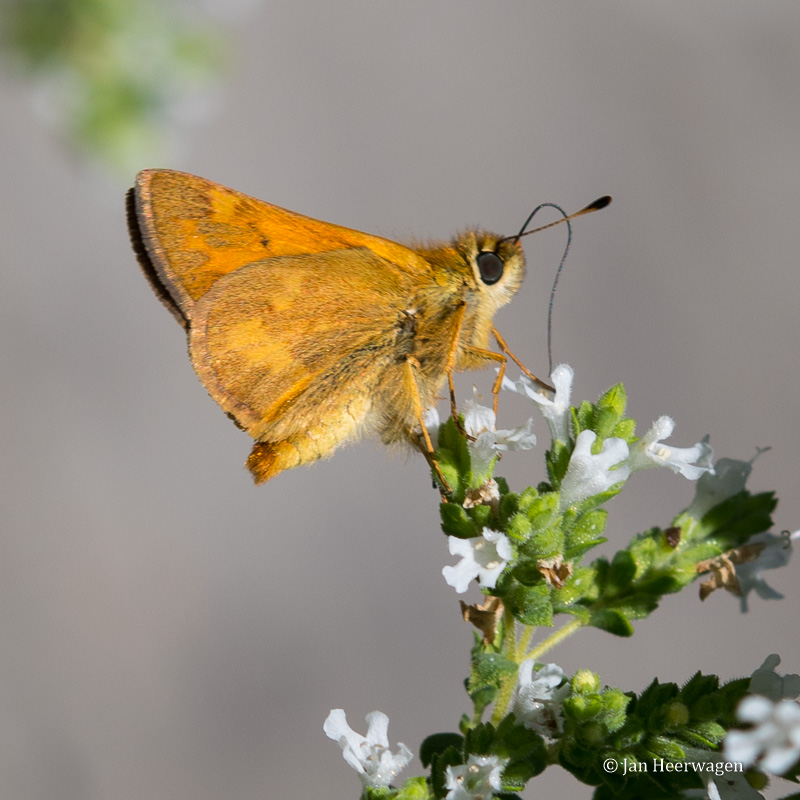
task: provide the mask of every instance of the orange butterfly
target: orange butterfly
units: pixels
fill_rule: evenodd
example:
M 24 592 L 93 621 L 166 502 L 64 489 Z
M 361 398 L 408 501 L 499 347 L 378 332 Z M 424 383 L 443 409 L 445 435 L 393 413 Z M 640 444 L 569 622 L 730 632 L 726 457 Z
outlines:
M 518 236 L 507 238 L 473 229 L 449 242 L 414 248 L 294 213 L 192 175 L 169 170 L 141 171 L 128 197 L 129 226 L 135 252 L 157 295 L 187 331 L 191 362 L 209 393 L 236 423 L 256 440 L 247 464 L 258 484 L 282 471 L 330 455 L 341 444 L 374 431 L 388 444 L 410 440 L 432 461 L 433 448 L 422 420 L 446 380 L 452 392 L 452 372 L 500 363 L 497 390 L 508 355 L 516 360 L 492 325 L 493 313 L 508 302 L 521 284 L 525 266 Z M 493 332 L 503 353 L 488 349 Z

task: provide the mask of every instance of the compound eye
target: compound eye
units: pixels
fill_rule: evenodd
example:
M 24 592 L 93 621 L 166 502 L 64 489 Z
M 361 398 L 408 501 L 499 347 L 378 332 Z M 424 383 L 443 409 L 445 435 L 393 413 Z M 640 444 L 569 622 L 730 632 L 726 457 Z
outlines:
M 492 285 L 498 282 L 502 278 L 504 270 L 504 263 L 500 257 L 493 251 L 484 251 L 477 255 L 477 263 L 482 281 L 487 285 Z

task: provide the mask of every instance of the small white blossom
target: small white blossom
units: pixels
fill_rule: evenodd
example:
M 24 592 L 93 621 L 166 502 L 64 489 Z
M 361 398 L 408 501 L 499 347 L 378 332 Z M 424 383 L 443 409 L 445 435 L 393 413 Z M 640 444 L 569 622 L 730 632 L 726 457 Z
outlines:
M 701 770 L 700 776 L 705 785 L 705 789 L 697 789 L 685 790 L 679 796 L 681 800 L 764 800 L 764 796 L 749 784 L 743 773 L 734 771 L 724 772 L 718 775 L 712 771 Z
M 536 672 L 534 678 L 534 659 L 526 659 L 519 667 L 517 684 L 512 699 L 511 708 L 517 720 L 527 728 L 531 729 L 543 736 L 551 738 L 563 729 L 562 701 L 570 694 L 571 688 L 569 683 L 565 681 L 563 670 L 556 664 L 552 663 L 547 664 Z
M 677 448 L 663 444 L 661 440 L 670 437 L 676 424 L 669 416 L 663 416 L 654 422 L 650 429 L 639 441 L 632 445 L 628 465 L 632 471 L 658 466 L 666 466 L 690 480 L 696 480 L 708 472 L 714 473 L 712 464 L 713 450 L 707 442 L 700 442 L 689 448 Z
M 501 791 L 501 774 L 506 762 L 493 755 L 489 756 L 470 755 L 466 765 L 450 766 L 445 769 L 445 783 L 448 790 L 445 800 L 489 800 L 495 793 Z
M 699 520 L 713 507 L 743 490 L 752 468 L 752 463 L 728 458 L 720 458 L 714 466 L 714 471 L 703 474 L 698 481 L 693 501 L 687 510 L 689 515 Z
M 776 775 L 784 773 L 800 759 L 800 706 L 796 701 L 784 699 L 776 703 L 762 696 L 750 695 L 742 700 L 737 709 L 737 717 L 741 722 L 753 724 L 752 728 L 746 731 L 735 730 L 729 732 L 724 741 L 724 754 L 728 760 L 742 763 L 745 769 L 758 762 L 759 768 Z
M 561 511 L 588 498 L 606 491 L 616 484 L 627 480 L 630 474 L 630 468 L 624 463 L 629 455 L 629 448 L 624 439 L 613 437 L 603 440 L 601 452 L 595 455 L 591 453 L 591 448 L 597 437 L 593 431 L 585 430 L 578 435 L 574 449 L 570 459 L 567 471 L 561 485 Z M 615 465 L 619 465 L 616 469 L 612 469 Z
M 748 693 L 764 696 L 775 702 L 785 699 L 793 699 L 800 695 L 800 675 L 794 674 L 779 675 L 776 671 L 776 667 L 780 664 L 780 656 L 776 654 L 771 654 L 764 661 L 761 666 L 752 673 Z
M 390 751 L 387 733 L 389 720 L 387 715 L 379 711 L 370 712 L 366 717 L 368 728 L 365 738 L 351 729 L 347 723 L 345 712 L 341 709 L 333 709 L 329 714 L 322 728 L 328 737 L 338 742 L 342 749 L 344 759 L 358 773 L 364 787 L 388 787 L 399 773 L 405 768 L 412 758 L 412 752 L 403 744 L 398 742 L 398 751 L 396 755 Z
M 736 766 L 725 760 L 722 754 L 683 745 L 686 762 L 698 765 L 697 773 L 705 785 L 705 789 L 694 789 L 684 790 L 679 797 L 684 800 L 764 800 L 763 795 L 751 786 L 745 778 L 744 771 L 730 768 Z
M 553 442 L 558 441 L 567 442 L 569 437 L 570 411 L 570 401 L 574 372 L 568 364 L 560 364 L 554 369 L 550 378 L 555 389 L 555 395 L 552 399 L 540 388 L 536 390 L 532 381 L 524 374 L 516 383 L 505 377 L 501 386 L 506 389 L 528 397 L 538 405 L 550 429 Z
M 423 414 L 423 423 L 432 440 L 435 442 L 441 422 L 439 413 L 435 406 L 425 410 Z
M 466 402 L 464 412 L 464 427 L 467 433 L 475 441 L 468 441 L 472 469 L 475 474 L 484 474 L 488 471 L 497 452 L 514 451 L 534 448 L 537 439 L 532 431 L 533 420 L 529 419 L 524 425 L 510 430 L 495 430 L 496 416 L 492 409 L 481 405 L 477 402 L 477 391 L 472 400 Z
M 503 534 L 485 527 L 482 536 L 466 539 L 449 536 L 449 550 L 451 554 L 461 556 L 461 560 L 457 565 L 444 567 L 442 573 L 447 583 L 455 588 L 458 593 L 466 592 L 471 581 L 477 577 L 482 587 L 494 588 L 499 576 L 514 554 L 509 539 Z
M 764 800 L 764 796 L 749 783 L 743 773 L 731 771 L 718 775 L 703 771 L 701 776 L 706 786 L 707 800 Z
M 768 532 L 762 533 L 749 539 L 747 544 L 752 545 L 764 543 L 765 547 L 755 560 L 736 565 L 736 574 L 741 590 L 741 611 L 748 612 L 748 595 L 752 590 L 763 599 L 780 599 L 784 596 L 768 585 L 762 575 L 763 571 L 779 568 L 788 565 L 792 552 L 792 542 L 800 537 L 800 529 L 792 533 L 786 531 L 779 535 Z

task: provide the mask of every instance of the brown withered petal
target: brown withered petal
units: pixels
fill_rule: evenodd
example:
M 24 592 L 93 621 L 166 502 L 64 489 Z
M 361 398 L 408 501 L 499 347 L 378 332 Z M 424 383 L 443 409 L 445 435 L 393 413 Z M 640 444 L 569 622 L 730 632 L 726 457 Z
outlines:
M 700 585 L 700 599 L 703 600 L 714 591 L 719 588 L 724 588 L 740 598 L 742 594 L 741 587 L 735 571 L 735 565 L 754 561 L 764 549 L 766 543 L 756 543 L 733 549 L 717 557 L 698 562 L 696 569 L 699 575 L 710 571 L 713 575 Z
M 547 559 L 541 559 L 537 564 L 537 569 L 547 582 L 550 585 L 560 589 L 565 585 L 567 579 L 572 575 L 573 569 L 572 562 L 564 562 L 559 556 Z
M 495 638 L 497 631 L 497 626 L 504 612 L 504 606 L 499 597 L 488 596 L 483 604 L 469 605 L 460 600 L 460 603 L 463 619 L 476 627 L 484 636 L 484 643 L 491 643 Z
M 499 491 L 497 483 L 492 478 L 478 488 L 468 489 L 465 495 L 465 499 L 462 505 L 465 508 L 471 508 L 480 505 L 489 505 L 496 516 L 498 510 L 499 496 Z

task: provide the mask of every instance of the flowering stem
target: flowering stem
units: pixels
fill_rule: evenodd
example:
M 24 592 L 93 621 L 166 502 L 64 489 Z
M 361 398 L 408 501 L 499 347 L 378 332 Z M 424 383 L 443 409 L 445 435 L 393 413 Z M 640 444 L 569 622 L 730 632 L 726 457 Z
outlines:
M 528 654 L 528 657 L 537 660 L 548 651 L 582 627 L 584 624 L 580 619 L 576 618 L 551 635 L 543 641 Z
M 507 712 L 508 707 L 516 682 L 516 674 L 502 681 L 495 703 L 495 707 L 492 716 L 492 722 L 496 725 L 500 722 Z M 519 664 L 520 660 L 519 655 L 520 651 L 516 642 L 516 621 L 507 607 L 504 613 L 504 635 L 503 648 L 505 652 L 515 663 Z M 530 637 L 523 634 L 523 640 L 527 641 Z
M 496 700 L 491 722 L 496 726 L 500 723 L 507 713 L 513 691 L 516 684 L 516 676 L 514 675 L 503 680 Z
M 583 622 L 578 619 L 574 619 L 542 642 L 538 646 L 527 652 L 530 640 L 535 630 L 535 626 L 525 626 L 519 640 L 519 644 L 515 645 L 515 631 L 513 619 L 506 610 L 505 649 L 506 653 L 518 664 L 529 657 L 537 660 L 544 654 L 583 626 Z M 491 720 L 494 725 L 498 725 L 507 713 L 510 702 L 516 682 L 516 677 L 503 681 L 499 690 Z
M 525 625 L 521 634 L 518 645 L 516 649 L 516 656 L 514 660 L 519 664 L 526 658 L 531 639 L 536 629 L 536 626 Z
M 514 661 L 518 663 L 516 656 L 518 651 L 516 644 L 516 623 L 514 618 L 508 608 L 504 608 L 504 615 L 503 648 L 507 654 L 509 654 Z

